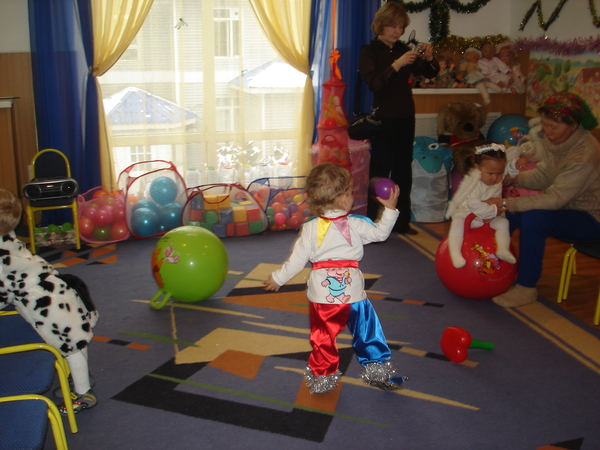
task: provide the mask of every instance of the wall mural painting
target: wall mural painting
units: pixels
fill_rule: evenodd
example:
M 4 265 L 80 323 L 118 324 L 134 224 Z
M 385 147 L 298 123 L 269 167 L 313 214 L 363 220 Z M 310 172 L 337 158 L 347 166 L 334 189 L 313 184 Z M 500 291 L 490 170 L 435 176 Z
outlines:
M 567 90 L 583 97 L 591 108 L 596 117 L 600 119 L 600 61 L 597 54 L 593 52 L 587 52 L 575 55 L 557 55 L 546 52 L 532 51 L 530 57 L 526 109 L 526 116 L 537 116 L 537 109 L 549 95 L 562 90 Z

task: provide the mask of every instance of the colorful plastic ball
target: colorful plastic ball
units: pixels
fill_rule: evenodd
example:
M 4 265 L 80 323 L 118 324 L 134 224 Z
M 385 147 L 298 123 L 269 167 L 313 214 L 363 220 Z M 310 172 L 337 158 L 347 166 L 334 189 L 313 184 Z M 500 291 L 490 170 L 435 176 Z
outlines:
M 102 197 L 108 196 L 110 195 L 109 192 L 103 189 L 98 189 L 100 190 L 95 191 L 93 195 L 93 198 L 96 199 Z
M 154 211 L 148 208 L 139 208 L 132 213 L 130 223 L 132 234 L 137 237 L 149 237 L 155 235 L 160 229 L 160 223 L 158 214 Z
M 301 194 L 297 194 L 293 197 L 293 201 L 298 204 L 302 203 L 306 198 L 306 195 Z
M 111 230 L 110 240 L 116 241 L 123 240 L 129 237 L 129 230 L 126 222 L 122 221 L 118 221 L 113 224 Z
M 159 288 L 151 303 L 152 308 L 158 309 L 165 305 L 170 297 L 182 302 L 196 302 L 206 299 L 218 291 L 226 279 L 228 271 L 228 258 L 226 250 L 222 242 L 214 233 L 201 227 L 193 226 L 183 226 L 168 232 L 160 238 L 154 249 L 151 265 L 154 278 Z M 165 294 L 165 298 L 161 302 L 157 301 L 161 294 Z
M 182 221 L 181 214 L 182 216 L 183 206 L 179 203 L 173 202 L 161 206 L 159 209 L 159 214 L 160 224 L 164 226 L 166 230 L 170 230 L 174 228 L 178 227 L 182 225 Z
M 111 228 L 110 224 L 105 226 L 96 226 L 94 229 L 92 234 L 94 239 L 97 241 L 106 241 L 110 240 L 111 236 Z
M 131 206 L 130 214 L 131 213 L 132 214 L 137 210 L 141 208 L 147 208 L 155 212 L 156 213 L 158 213 L 158 206 L 153 202 L 149 200 L 140 200 Z
M 283 208 L 284 208 L 284 204 L 280 202 L 273 202 L 270 207 L 274 212 L 275 214 L 278 213 L 282 212 Z
M 113 215 L 115 222 L 124 221 L 126 220 L 126 209 L 124 204 L 120 201 L 118 201 L 113 207 Z
M 65 222 L 64 224 L 63 222 L 62 229 L 64 231 L 69 231 L 73 229 L 73 225 L 71 223 L 67 222 Z
M 177 196 L 178 190 L 176 182 L 172 179 L 168 177 L 164 176 L 163 177 L 159 177 L 152 181 L 150 185 L 149 192 L 151 198 L 157 203 L 163 205 L 174 202 Z
M 495 233 L 487 223 L 481 227 L 470 229 L 470 221 L 468 217 L 465 223 L 465 231 L 463 240 L 462 253 L 467 262 L 462 268 L 456 269 L 452 263 L 448 247 L 447 237 L 442 240 L 436 252 L 435 265 L 438 276 L 445 287 L 456 295 L 470 299 L 480 300 L 492 298 L 505 292 L 512 286 L 517 274 L 517 265 L 499 259 L 495 256 L 496 250 Z
M 51 233 L 58 233 L 61 231 L 60 227 L 54 224 L 49 224 L 47 228 L 47 231 Z
M 497 143 L 502 144 L 508 147 L 517 145 L 517 144 L 521 137 L 525 135 L 529 131 L 528 120 L 525 116 L 517 114 L 505 114 L 496 119 L 490 126 L 487 133 L 487 139 Z
M 92 220 L 97 227 L 103 227 L 111 224 L 114 222 L 114 218 L 112 209 L 112 206 L 104 205 L 98 209 L 95 215 Z
M 304 218 L 301 213 L 297 212 L 299 213 L 295 213 L 287 220 L 286 224 L 287 224 L 289 228 L 295 229 L 299 228 L 302 223 L 304 219 Z
M 79 219 L 79 231 L 81 235 L 88 236 L 92 234 L 95 227 L 94 223 L 93 222 L 90 218 L 83 216 L 82 215 Z
M 370 185 L 372 194 L 385 200 L 389 198 L 395 186 L 395 184 L 391 179 L 387 178 L 380 177 L 376 177 L 371 180 Z
M 281 213 L 276 213 L 274 216 L 274 221 L 276 225 L 281 225 L 285 223 L 287 219 L 287 218 L 284 213 L 279 212 Z

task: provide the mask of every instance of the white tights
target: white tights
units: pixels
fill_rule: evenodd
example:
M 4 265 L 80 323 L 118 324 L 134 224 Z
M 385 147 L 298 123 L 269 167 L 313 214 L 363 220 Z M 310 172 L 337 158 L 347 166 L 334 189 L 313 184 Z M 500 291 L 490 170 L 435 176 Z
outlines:
M 70 355 L 66 359 L 70 368 L 75 393 L 81 395 L 87 393 L 91 388 L 89 375 L 88 358 L 88 351 L 87 347 L 82 350 Z
M 500 259 L 513 264 L 517 261 L 515 257 L 510 251 L 510 243 L 509 222 L 504 216 L 499 216 L 490 221 L 490 227 L 495 230 L 495 236 L 497 247 L 496 256 Z M 449 251 L 454 267 L 459 268 L 463 267 L 467 263 L 462 254 L 462 248 L 464 236 L 464 223 L 465 219 L 461 217 L 456 217 L 452 219 L 448 237 L 448 245 Z M 471 224 L 471 228 L 477 228 L 483 225 L 482 220 L 475 218 Z

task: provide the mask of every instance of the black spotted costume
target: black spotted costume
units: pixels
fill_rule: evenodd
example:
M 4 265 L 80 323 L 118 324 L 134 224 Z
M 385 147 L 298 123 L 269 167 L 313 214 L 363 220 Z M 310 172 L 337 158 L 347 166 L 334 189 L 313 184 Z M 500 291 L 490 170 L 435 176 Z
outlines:
M 85 348 L 93 337 L 93 329 L 98 319 L 98 312 L 88 310 L 76 291 L 57 276 L 58 272 L 46 261 L 37 255 L 33 255 L 12 231 L 0 238 L 0 310 L 12 304 L 21 316 L 36 329 L 45 342 L 59 350 L 65 358 Z

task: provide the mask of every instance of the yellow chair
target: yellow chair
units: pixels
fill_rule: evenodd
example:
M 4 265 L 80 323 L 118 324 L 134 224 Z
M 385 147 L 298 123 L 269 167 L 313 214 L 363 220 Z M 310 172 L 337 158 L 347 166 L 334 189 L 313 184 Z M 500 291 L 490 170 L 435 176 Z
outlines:
M 570 247 L 566 252 L 563 258 L 563 262 L 557 300 L 558 304 L 567 299 L 571 276 L 572 274 L 576 274 L 576 257 L 577 251 L 591 257 L 600 260 L 600 240 L 596 241 L 583 241 L 572 243 Z M 600 290 L 599 290 L 594 318 L 594 325 L 600 325 Z
M 55 371 L 58 377 L 70 427 L 72 433 L 77 433 L 78 429 L 73 408 L 68 378 L 70 374 L 70 369 L 67 361 L 55 348 L 45 343 L 28 344 L 0 347 L 0 364 L 3 368 L 3 374 L 0 378 L 0 395 L 7 396 L 30 394 L 41 394 L 51 388 L 53 375 L 49 379 L 41 368 L 47 360 L 46 355 L 35 352 L 41 350 L 49 352 L 53 355 Z M 36 367 L 34 371 L 24 364 L 30 364 Z
M 76 248 L 80 250 L 80 242 L 77 200 L 76 196 L 78 188 L 77 184 L 67 183 L 65 189 L 58 189 L 48 197 L 38 196 L 40 184 L 47 180 L 52 181 L 71 178 L 70 164 L 67 157 L 57 149 L 46 149 L 36 153 L 31 162 L 31 173 L 32 179 L 23 189 L 25 196 L 28 200 L 26 210 L 30 241 L 31 252 L 36 254 L 35 233 L 35 212 L 40 211 L 62 209 L 72 209 Z
M 47 421 L 50 422 L 57 450 L 67 450 L 68 446 L 61 416 L 57 407 L 52 401 L 41 395 L 26 394 L 13 396 L 0 397 L 0 448 L 42 448 L 46 437 Z

